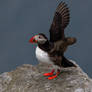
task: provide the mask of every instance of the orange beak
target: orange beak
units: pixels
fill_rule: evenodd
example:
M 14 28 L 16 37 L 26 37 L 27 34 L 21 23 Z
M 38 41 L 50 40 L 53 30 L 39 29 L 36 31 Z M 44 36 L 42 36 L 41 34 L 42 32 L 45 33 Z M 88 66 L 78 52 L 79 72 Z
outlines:
M 29 42 L 32 43 L 37 43 L 37 40 L 35 40 L 35 36 L 31 37 L 33 38 L 30 38 Z

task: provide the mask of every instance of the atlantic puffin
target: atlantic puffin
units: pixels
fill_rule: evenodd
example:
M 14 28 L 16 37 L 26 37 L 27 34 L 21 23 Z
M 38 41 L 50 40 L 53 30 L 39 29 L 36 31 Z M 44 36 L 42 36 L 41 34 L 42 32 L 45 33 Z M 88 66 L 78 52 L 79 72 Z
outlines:
M 62 67 L 66 68 L 69 67 L 76 67 L 76 65 L 69 60 L 64 57 L 64 53 L 69 45 L 71 45 L 75 43 L 76 42 L 76 38 L 74 37 L 65 37 L 64 33 L 64 29 L 66 28 L 69 23 L 70 18 L 69 9 L 67 6 L 68 5 L 64 2 L 61 2 L 58 6 L 55 13 L 52 24 L 51 25 L 49 32 L 50 32 L 50 37 L 49 41 L 48 38 L 44 35 L 46 34 L 40 33 L 36 35 L 31 38 L 30 38 L 29 42 L 32 43 L 37 43 L 36 54 L 36 58 L 37 56 L 38 61 L 43 62 L 50 64 L 51 64 L 56 67 L 58 67 L 54 69 L 53 68 L 51 72 L 43 74 L 44 76 L 48 76 L 49 81 L 50 80 L 55 78 L 60 74 L 61 68 Z M 57 69 L 56 73 L 54 73 L 56 69 Z

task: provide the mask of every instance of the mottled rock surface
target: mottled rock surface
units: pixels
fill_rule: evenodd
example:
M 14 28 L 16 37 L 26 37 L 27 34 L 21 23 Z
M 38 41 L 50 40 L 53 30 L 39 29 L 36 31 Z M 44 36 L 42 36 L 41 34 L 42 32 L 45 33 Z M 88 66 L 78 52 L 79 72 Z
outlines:
M 53 67 L 47 64 L 41 63 L 39 65 L 35 66 L 34 66 L 27 64 L 21 66 L 17 68 L 13 71 L 9 72 L 6 72 L 0 75 L 0 92 L 92 92 L 92 80 L 87 76 L 88 75 L 84 73 L 78 65 L 77 64 L 77 68 L 65 68 L 67 69 L 62 68 L 62 70 L 60 76 L 58 76 L 58 78 L 52 80 L 48 80 L 47 77 L 44 77 L 43 74 L 44 73 L 51 71 L 52 68 Z

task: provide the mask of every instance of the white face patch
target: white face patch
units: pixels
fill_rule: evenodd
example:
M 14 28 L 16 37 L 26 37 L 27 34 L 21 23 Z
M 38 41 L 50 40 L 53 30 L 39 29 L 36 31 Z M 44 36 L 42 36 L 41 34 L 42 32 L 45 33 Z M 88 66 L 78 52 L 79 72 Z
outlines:
M 43 44 L 48 40 L 44 39 L 40 39 L 39 38 L 38 43 Z
M 42 36 L 40 35 L 38 35 L 35 37 L 35 41 L 36 39 L 39 44 L 43 44 L 48 40 L 46 39 Z

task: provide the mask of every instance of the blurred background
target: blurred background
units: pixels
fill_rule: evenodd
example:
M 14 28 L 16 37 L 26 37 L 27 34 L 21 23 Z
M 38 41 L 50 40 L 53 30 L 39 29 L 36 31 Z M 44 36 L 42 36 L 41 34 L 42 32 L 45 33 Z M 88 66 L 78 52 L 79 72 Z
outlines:
M 36 59 L 35 55 L 35 51 L 36 45 L 33 45 L 28 42 L 31 37 L 40 32 L 41 32 L 45 33 L 49 38 L 49 31 L 50 25 L 51 25 L 55 10 L 57 6 L 61 1 L 61 0 L 0 0 L 0 73 L 10 71 L 23 64 L 31 64 L 35 65 L 39 63 L 38 62 Z M 66 57 L 75 61 L 79 64 L 82 69 L 91 77 L 92 77 L 92 9 L 92 1 L 90 0 L 62 0 L 64 1 L 67 3 L 70 9 L 71 19 L 69 26 L 66 28 L 65 32 L 66 36 L 70 36 L 78 38 L 77 39 L 77 43 L 74 45 L 68 48 L 67 52 L 65 54 Z

